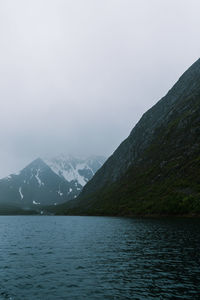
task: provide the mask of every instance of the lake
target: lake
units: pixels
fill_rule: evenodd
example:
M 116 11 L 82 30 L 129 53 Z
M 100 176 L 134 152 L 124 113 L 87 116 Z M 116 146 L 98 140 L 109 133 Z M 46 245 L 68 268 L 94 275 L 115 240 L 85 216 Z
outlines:
M 0 216 L 0 299 L 20 300 L 83 299 L 190 299 L 200 299 L 200 220 L 194 219 L 153 219 L 101 217 L 84 217 L 68 216 L 64 217 L 44 216 Z

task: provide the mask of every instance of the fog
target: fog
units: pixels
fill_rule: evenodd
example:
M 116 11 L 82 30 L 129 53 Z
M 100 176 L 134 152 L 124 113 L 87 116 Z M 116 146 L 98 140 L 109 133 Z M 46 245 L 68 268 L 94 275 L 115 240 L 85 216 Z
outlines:
M 109 156 L 129 134 L 144 112 L 164 96 L 185 70 L 199 58 L 200 42 L 199 36 L 200 20 L 199 16 L 200 0 L 62 0 L 0 0 L 0 142 L 0 177 L 16 172 L 37 157 L 53 156 L 62 153 L 85 156 L 93 154 Z

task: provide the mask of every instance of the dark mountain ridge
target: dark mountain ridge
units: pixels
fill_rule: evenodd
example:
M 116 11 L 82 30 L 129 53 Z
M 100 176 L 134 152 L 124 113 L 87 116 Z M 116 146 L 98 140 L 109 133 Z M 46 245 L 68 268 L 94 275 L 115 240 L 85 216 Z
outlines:
M 198 59 L 180 78 L 171 90 L 162 99 L 143 115 L 128 137 L 98 171 L 88 184 L 84 187 L 82 192 L 75 202 L 71 202 L 67 205 L 62 207 L 65 213 L 102 214 L 176 214 L 200 213 L 200 155 L 199 149 L 200 145 L 200 59 Z
M 0 215 L 4 212 L 17 212 L 23 209 L 25 212 L 36 211 L 40 212 L 43 211 L 43 207 L 51 205 L 55 206 L 76 198 L 85 184 L 89 181 L 105 160 L 105 158 L 100 156 L 93 156 L 86 159 L 76 158 L 71 155 L 60 155 L 48 160 L 44 160 L 40 158 L 33 161 L 29 164 L 17 174 L 12 174 L 0 180 Z

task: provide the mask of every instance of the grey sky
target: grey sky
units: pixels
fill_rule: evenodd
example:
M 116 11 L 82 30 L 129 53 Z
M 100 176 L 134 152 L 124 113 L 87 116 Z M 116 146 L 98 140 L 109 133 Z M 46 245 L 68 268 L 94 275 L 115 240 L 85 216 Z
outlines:
M 199 31 L 200 27 L 200 0 L 194 0 L 17 0 L 0 0 L 0 144 L 0 177 L 16 171 L 36 157 L 64 153 L 79 155 L 101 154 L 109 156 L 128 134 L 144 112 L 162 97 L 189 66 L 199 57 L 200 49 Z

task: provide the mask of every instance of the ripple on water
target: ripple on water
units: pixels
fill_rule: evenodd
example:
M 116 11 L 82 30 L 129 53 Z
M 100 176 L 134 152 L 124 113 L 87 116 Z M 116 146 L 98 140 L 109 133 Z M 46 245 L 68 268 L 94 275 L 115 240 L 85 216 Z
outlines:
M 0 264 L 1 268 L 0 277 L 0 299 L 20 300 L 89 299 L 185 299 L 199 299 L 200 273 L 200 254 L 199 250 L 200 242 L 200 221 L 184 219 L 161 220 L 121 218 L 79 217 L 41 217 L 0 217 Z

